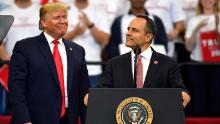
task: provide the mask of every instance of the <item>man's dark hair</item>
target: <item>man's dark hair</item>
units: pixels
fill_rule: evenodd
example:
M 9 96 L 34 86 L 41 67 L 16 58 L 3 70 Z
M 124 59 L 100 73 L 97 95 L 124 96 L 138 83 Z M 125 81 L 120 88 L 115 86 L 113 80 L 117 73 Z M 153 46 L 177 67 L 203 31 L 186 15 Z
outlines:
M 147 15 L 141 14 L 137 14 L 136 17 L 142 18 L 146 20 L 146 27 L 145 28 L 146 34 L 149 33 L 150 33 L 154 36 L 155 36 L 156 28 L 156 26 L 153 20 L 148 17 Z

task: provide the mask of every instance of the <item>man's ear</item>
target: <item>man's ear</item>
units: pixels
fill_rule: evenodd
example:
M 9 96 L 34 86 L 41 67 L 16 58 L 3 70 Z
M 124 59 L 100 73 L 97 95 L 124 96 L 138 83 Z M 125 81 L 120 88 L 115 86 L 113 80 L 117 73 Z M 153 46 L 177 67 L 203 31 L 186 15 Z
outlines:
M 153 39 L 153 35 L 150 33 L 148 33 L 147 35 L 146 33 L 145 40 L 147 43 L 151 43 L 152 39 Z
M 43 19 L 40 19 L 40 25 L 42 29 L 46 29 L 44 28 L 48 26 L 47 25 L 45 18 L 41 18 Z

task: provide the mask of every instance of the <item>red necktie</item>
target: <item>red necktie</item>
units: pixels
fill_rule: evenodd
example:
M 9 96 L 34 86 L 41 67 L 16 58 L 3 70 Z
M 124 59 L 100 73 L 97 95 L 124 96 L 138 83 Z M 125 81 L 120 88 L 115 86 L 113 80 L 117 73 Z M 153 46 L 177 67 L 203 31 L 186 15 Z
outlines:
M 53 42 L 54 44 L 53 55 L 56 66 L 58 76 L 60 84 L 60 86 L 62 94 L 62 105 L 61 114 L 61 118 L 65 113 L 65 94 L 64 83 L 64 79 L 63 68 L 62 61 L 58 48 L 59 41 L 58 40 L 54 40 Z
M 141 55 L 138 55 L 138 59 L 136 71 L 137 72 L 136 79 L 136 84 L 137 88 L 143 88 L 143 70 L 142 57 Z

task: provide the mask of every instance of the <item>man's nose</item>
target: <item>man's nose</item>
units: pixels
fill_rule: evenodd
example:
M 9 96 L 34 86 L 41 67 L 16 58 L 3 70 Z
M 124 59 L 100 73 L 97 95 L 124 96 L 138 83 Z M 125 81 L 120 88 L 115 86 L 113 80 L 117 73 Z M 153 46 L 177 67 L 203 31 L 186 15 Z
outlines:
M 63 17 L 60 17 L 60 22 L 62 23 L 66 23 L 67 21 L 67 19 Z
M 126 36 L 130 36 L 131 34 L 130 30 L 129 30 L 126 32 Z

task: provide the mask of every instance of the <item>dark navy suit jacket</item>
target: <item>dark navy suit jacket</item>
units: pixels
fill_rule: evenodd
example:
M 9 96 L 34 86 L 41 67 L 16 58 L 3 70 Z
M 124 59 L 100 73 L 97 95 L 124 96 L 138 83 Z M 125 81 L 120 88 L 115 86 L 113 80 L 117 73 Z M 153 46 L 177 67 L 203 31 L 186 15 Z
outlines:
M 187 91 L 185 87 L 182 79 L 180 74 L 178 65 L 170 58 L 169 57 L 159 53 L 152 49 L 153 51 L 152 55 L 148 69 L 147 74 L 145 77 L 144 88 L 180 88 L 185 91 Z M 97 87 L 112 88 L 135 88 L 136 86 L 134 82 L 132 71 L 131 58 L 131 54 L 130 52 L 126 54 L 125 54 L 115 57 L 109 61 L 101 78 L 99 83 L 98 83 Z
M 25 39 L 17 42 L 14 48 L 9 67 L 10 67 L 9 74 L 9 98 L 12 108 L 12 113 L 14 118 L 15 124 L 23 124 L 26 122 L 30 121 L 34 124 L 60 124 L 61 102 L 62 97 L 57 73 L 54 61 L 53 56 L 48 43 L 43 33 L 38 36 Z M 69 109 L 68 114 L 70 115 L 69 120 L 69 124 L 77 124 L 77 117 L 81 115 L 81 108 L 83 105 L 83 96 L 87 93 L 89 86 L 89 82 L 87 69 L 85 59 L 85 53 L 84 49 L 80 46 L 70 41 L 63 40 L 66 49 L 67 59 L 67 81 L 68 103 L 68 107 Z

